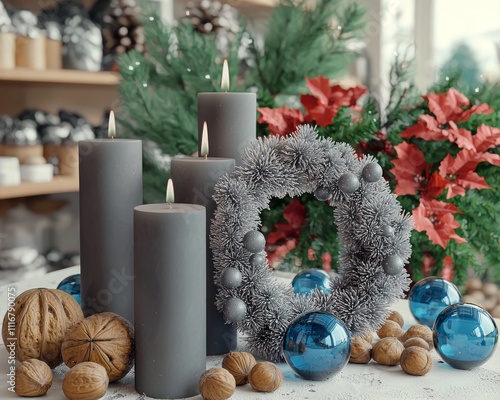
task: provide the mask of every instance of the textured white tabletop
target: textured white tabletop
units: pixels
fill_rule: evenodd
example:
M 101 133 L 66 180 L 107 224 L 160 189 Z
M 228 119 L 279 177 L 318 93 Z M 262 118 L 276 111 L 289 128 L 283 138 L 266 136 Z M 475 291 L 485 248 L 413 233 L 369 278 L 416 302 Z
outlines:
M 442 362 L 437 353 L 433 350 L 434 366 L 430 373 L 422 377 L 407 376 L 399 366 L 393 367 L 381 366 L 372 361 L 365 365 L 348 364 L 340 373 L 326 381 L 321 382 L 307 381 L 297 377 L 285 363 L 278 364 L 284 375 L 283 385 L 274 393 L 260 393 L 253 391 L 249 385 L 237 387 L 232 399 L 237 400 L 277 399 L 292 400 L 304 399 L 309 400 L 349 400 L 393 399 L 402 400 L 410 399 L 465 400 L 493 400 L 500 399 L 500 346 L 498 346 L 493 357 L 483 366 L 471 371 L 457 370 Z M 43 277 L 24 281 L 11 285 L 0 287 L 0 315 L 2 319 L 6 309 L 8 287 L 15 286 L 17 295 L 30 288 L 39 287 L 55 288 L 62 279 L 79 271 L 78 266 L 51 273 Z M 134 375 L 133 370 L 119 383 L 111 383 L 105 399 L 136 400 L 149 398 L 137 393 L 134 388 Z M 8 369 L 6 348 L 2 344 L 0 350 L 0 399 L 19 398 L 15 394 L 7 390 L 7 375 Z M 68 368 L 62 365 L 54 369 L 54 383 L 44 399 L 65 399 L 61 389 L 62 379 Z M 410 313 L 407 302 L 402 300 L 393 307 L 405 317 L 405 328 L 415 323 Z M 221 357 L 207 357 L 207 368 L 221 365 Z M 200 395 L 190 399 L 202 399 Z M 496 319 L 496 323 L 500 327 L 500 320 Z

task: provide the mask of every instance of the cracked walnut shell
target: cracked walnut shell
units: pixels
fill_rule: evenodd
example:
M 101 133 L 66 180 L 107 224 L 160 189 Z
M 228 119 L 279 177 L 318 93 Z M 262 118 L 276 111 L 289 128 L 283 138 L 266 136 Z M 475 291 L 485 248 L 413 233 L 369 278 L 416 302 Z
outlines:
M 103 312 L 105 313 L 96 314 L 89 316 L 68 330 L 62 345 L 62 356 L 65 364 L 70 368 L 82 362 L 91 361 L 99 364 L 104 367 L 107 372 L 110 382 L 116 381 L 122 378 L 129 372 L 132 367 L 134 358 L 134 333 L 132 325 L 124 318 L 112 312 Z
M 81 308 L 75 299 L 65 292 L 57 289 L 36 288 L 25 291 L 18 296 L 13 307 L 9 307 L 3 320 L 2 333 L 4 343 L 9 345 L 8 338 L 15 337 L 16 346 L 15 350 L 16 358 L 20 361 L 25 361 L 31 359 L 38 359 L 47 363 L 50 368 L 56 368 L 62 361 L 61 348 L 67 329 L 84 318 Z M 12 324 L 16 325 L 12 331 Z
M 52 370 L 50 368 L 46 363 L 37 359 L 30 359 L 23 362 L 18 366 L 16 367 L 15 376 L 15 391 L 18 396 L 27 397 L 35 397 L 44 395 L 48 391 L 52 384 L 53 378 Z

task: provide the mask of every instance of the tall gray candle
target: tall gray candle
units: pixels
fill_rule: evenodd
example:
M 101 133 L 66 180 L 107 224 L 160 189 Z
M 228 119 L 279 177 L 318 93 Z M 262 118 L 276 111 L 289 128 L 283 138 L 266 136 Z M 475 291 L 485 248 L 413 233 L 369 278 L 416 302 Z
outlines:
M 255 93 L 233 93 L 222 92 L 218 93 L 198 93 L 198 138 L 199 150 L 201 155 L 201 140 L 203 124 L 205 120 L 210 128 L 210 155 L 213 157 L 223 157 L 234 158 L 236 161 L 236 166 L 240 164 L 245 147 L 252 141 L 256 139 L 256 97 Z M 229 90 L 229 81 L 227 69 L 227 62 L 224 62 L 224 68 L 221 85 L 222 90 Z
M 199 395 L 198 382 L 199 378 L 206 368 L 206 319 L 205 306 L 206 216 L 205 207 L 199 205 L 181 204 L 151 204 L 134 207 L 135 315 L 135 385 L 137 392 L 155 398 L 181 398 Z
M 143 203 L 142 192 L 142 141 L 135 140 L 103 139 L 99 140 L 79 141 L 78 146 L 80 162 L 79 171 L 79 179 L 81 279 L 81 291 L 82 307 L 86 315 L 107 311 L 115 312 L 133 323 L 133 305 L 134 283 L 133 260 L 133 208 Z M 110 135 L 114 138 L 114 118 L 110 115 Z
M 215 303 L 215 299 L 217 291 L 214 281 L 214 272 L 211 249 L 209 243 L 209 232 L 216 205 L 212 197 L 215 185 L 222 175 L 234 172 L 235 159 L 210 157 L 202 158 L 185 157 L 173 159 L 171 163 L 171 175 L 176 192 L 177 201 L 202 205 L 206 207 L 207 234 L 206 239 L 207 248 L 206 263 L 206 307 L 207 323 L 206 327 L 207 349 L 207 355 L 221 355 L 235 349 L 237 345 L 237 332 L 235 326 L 225 323 L 222 313 L 218 312 Z M 201 155 L 205 155 L 203 150 Z

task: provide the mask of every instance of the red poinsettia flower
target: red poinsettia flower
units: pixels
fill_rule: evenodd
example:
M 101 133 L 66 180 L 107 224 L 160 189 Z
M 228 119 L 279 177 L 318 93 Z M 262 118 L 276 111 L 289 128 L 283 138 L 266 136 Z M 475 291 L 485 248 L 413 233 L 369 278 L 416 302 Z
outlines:
M 458 147 L 470 149 L 470 145 L 465 139 L 470 138 L 471 133 L 464 129 L 458 129 L 455 123 L 468 120 L 474 114 L 488 114 L 494 111 L 486 104 L 475 105 L 467 109 L 463 108 L 470 106 L 469 98 L 452 88 L 448 92 L 437 94 L 432 93 L 424 97 L 428 102 L 428 107 L 430 111 L 435 117 L 431 115 L 421 115 L 417 124 L 409 127 L 401 133 L 401 137 L 408 139 L 415 137 L 427 140 L 439 141 L 448 140 L 452 142 L 457 142 Z
M 445 248 L 448 242 L 453 239 L 458 243 L 463 243 L 467 241 L 456 234 L 455 229 L 459 228 L 460 224 L 454 218 L 454 213 L 461 213 L 454 204 L 452 204 L 432 199 L 428 200 L 421 198 L 419 207 L 413 210 L 412 214 L 415 222 L 415 230 L 419 232 L 425 231 L 432 243 Z
M 277 108 L 256 108 L 261 114 L 258 120 L 259 123 L 267 123 L 271 134 L 283 136 L 293 132 L 296 130 L 297 126 L 304 122 L 304 117 L 299 109 L 291 109 L 285 106 Z
M 448 199 L 457 195 L 465 196 L 465 189 L 486 189 L 490 188 L 485 179 L 474 172 L 480 161 L 485 161 L 482 156 L 489 153 L 476 153 L 475 151 L 462 149 L 454 159 L 449 153 L 441 162 L 439 168 L 439 175 L 449 181 L 447 186 L 448 190 L 447 195 Z
M 335 85 L 331 86 L 328 78 L 321 76 L 312 79 L 306 78 L 306 84 L 312 94 L 301 95 L 301 101 L 307 113 L 304 119 L 308 122 L 315 121 L 320 126 L 325 127 L 331 124 L 333 119 L 338 112 L 339 108 L 345 106 L 350 107 L 354 110 L 359 110 L 357 103 L 360 97 L 366 93 L 366 88 L 360 87 L 345 89 L 339 85 Z
M 395 176 L 397 183 L 394 193 L 400 195 L 417 194 L 425 181 L 428 167 L 423 154 L 416 145 L 403 142 L 402 143 L 394 147 L 398 157 L 391 162 L 395 166 L 389 171 Z
M 297 242 L 297 238 L 300 233 L 300 228 L 306 219 L 307 217 L 307 209 L 299 200 L 293 199 L 285 208 L 283 213 L 286 223 L 276 223 L 272 232 L 269 233 L 266 240 L 267 244 L 268 260 L 270 265 L 284 258 L 289 251 L 295 248 Z
M 423 256 L 422 263 L 421 265 L 423 277 L 429 276 L 431 272 L 431 269 L 435 263 L 435 259 L 427 252 L 425 252 Z
M 329 252 L 325 252 L 322 256 L 322 266 L 324 271 L 329 272 L 331 271 L 331 266 L 332 258 Z

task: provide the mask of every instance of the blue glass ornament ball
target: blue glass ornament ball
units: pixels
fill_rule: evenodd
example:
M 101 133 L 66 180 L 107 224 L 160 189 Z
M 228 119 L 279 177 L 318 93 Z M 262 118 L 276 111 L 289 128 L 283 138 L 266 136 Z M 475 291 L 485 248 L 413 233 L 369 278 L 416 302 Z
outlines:
M 309 312 L 299 316 L 291 322 L 286 331 L 283 344 L 284 357 L 288 365 L 302 378 L 310 380 L 325 380 L 341 371 L 349 360 L 351 348 L 351 340 L 349 332 L 343 323 L 333 315 L 322 312 Z
M 308 269 L 298 273 L 292 281 L 292 286 L 295 293 L 302 294 L 307 294 L 316 289 L 325 293 L 329 293 L 331 290 L 331 282 L 330 277 L 325 271 L 318 269 Z
M 458 303 L 462 301 L 462 297 L 457 287 L 453 284 L 441 278 L 435 277 L 429 277 L 419 281 L 413 286 L 408 295 L 409 305 L 412 314 L 419 323 L 426 325 L 432 329 L 435 321 L 440 312 L 449 306 Z
M 445 362 L 455 368 L 469 370 L 484 364 L 493 354 L 497 345 L 498 339 L 498 329 L 493 318 L 483 309 L 477 305 L 466 303 L 458 303 L 448 307 L 439 314 L 435 322 L 433 337 L 434 346 L 436 350 Z
M 80 274 L 76 274 L 67 277 L 61 281 L 57 287 L 57 289 L 61 290 L 71 295 L 78 303 L 81 307 L 81 302 L 80 279 Z

